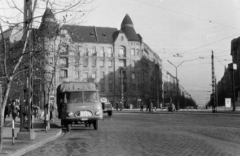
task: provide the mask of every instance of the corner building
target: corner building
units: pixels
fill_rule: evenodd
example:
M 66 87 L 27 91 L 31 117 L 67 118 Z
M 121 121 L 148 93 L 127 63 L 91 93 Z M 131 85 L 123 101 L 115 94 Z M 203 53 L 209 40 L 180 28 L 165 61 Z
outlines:
M 120 30 L 116 28 L 72 25 L 64 25 L 59 28 L 58 34 L 53 33 L 58 25 L 54 16 L 51 11 L 52 10 L 47 9 L 43 17 L 39 30 L 43 34 L 41 37 L 44 42 L 45 49 L 48 49 L 49 55 L 46 57 L 47 61 L 53 64 L 54 60 L 54 53 L 59 49 L 61 50 L 55 77 L 56 86 L 65 81 L 94 82 L 97 83 L 102 97 L 106 97 L 115 107 L 116 102 L 124 101 L 124 107 L 129 108 L 130 104 L 135 108 L 139 108 L 142 101 L 146 106 L 151 100 L 154 107 L 159 107 L 159 104 L 162 100 L 162 74 L 161 76 L 162 61 L 158 55 L 149 48 L 143 41 L 142 37 L 138 34 L 136 32 L 132 21 L 128 14 L 123 19 Z M 46 65 L 46 70 L 52 70 L 50 66 Z

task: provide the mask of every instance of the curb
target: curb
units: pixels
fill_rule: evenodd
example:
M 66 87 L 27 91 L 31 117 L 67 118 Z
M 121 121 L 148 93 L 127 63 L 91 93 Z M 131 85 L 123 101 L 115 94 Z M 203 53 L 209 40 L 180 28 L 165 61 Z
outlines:
M 14 152 L 9 156 L 19 156 L 27 153 L 35 149 L 40 147 L 45 144 L 56 139 L 62 134 L 62 130 L 61 129 L 58 133 L 53 136 L 49 137 L 48 139 L 44 140 L 32 145 L 28 146 L 25 148 L 20 149 L 15 152 Z

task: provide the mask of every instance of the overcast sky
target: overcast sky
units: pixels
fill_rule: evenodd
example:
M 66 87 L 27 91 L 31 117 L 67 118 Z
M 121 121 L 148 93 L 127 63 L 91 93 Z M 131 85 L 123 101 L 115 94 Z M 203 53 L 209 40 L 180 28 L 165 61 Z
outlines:
M 120 28 L 121 23 L 125 15 L 129 14 L 133 22 L 135 30 L 143 37 L 144 42 L 148 44 L 161 58 L 163 61 L 163 67 L 175 76 L 175 69 L 167 60 L 171 61 L 173 64 L 177 65 L 184 61 L 186 61 L 178 67 L 178 76 L 180 83 L 192 96 L 198 105 L 205 105 L 208 100 L 209 100 L 212 88 L 211 87 L 211 53 L 214 52 L 215 56 L 215 73 L 218 82 L 221 79 L 224 73 L 224 66 L 231 62 L 232 58 L 230 54 L 230 44 L 232 39 L 240 36 L 240 0 L 101 0 L 97 0 L 92 5 L 96 8 L 89 13 L 83 24 L 86 25 L 90 25 L 112 27 Z M 178 54 L 177 53 L 183 57 L 173 57 Z
M 178 68 L 178 76 L 180 83 L 192 96 L 198 105 L 205 105 L 210 96 L 211 86 L 211 53 L 214 52 L 215 56 L 215 72 L 218 82 L 224 74 L 224 67 L 231 63 L 230 46 L 231 40 L 240 36 L 240 0 L 95 0 L 86 6 L 84 10 L 92 9 L 92 11 L 86 12 L 84 18 L 74 20 L 76 24 L 95 26 L 120 28 L 121 23 L 125 15 L 129 14 L 133 22 L 135 30 L 143 37 L 144 42 L 148 44 L 162 59 L 164 68 L 175 76 L 175 69 L 167 60 L 171 61 L 173 64 L 178 65 L 184 61 Z M 0 9 L 0 16 L 5 16 L 13 13 L 12 11 Z M 4 4 L 4 0 L 0 0 L 0 6 Z M 41 14 L 43 10 L 37 10 L 37 14 Z M 183 57 L 173 57 L 178 54 Z M 58 15 L 58 19 L 63 16 Z M 16 2 L 21 3 L 21 1 Z

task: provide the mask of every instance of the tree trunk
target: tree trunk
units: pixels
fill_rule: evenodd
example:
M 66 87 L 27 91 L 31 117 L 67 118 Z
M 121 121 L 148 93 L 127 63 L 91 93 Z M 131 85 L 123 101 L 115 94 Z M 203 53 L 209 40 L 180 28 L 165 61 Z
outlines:
M 0 82 L 0 114 L 1 112 L 0 117 L 1 117 L 0 120 L 0 127 L 1 125 L 0 130 L 0 151 L 2 151 L 2 145 L 3 139 L 2 141 L 3 137 L 2 135 L 3 133 L 2 127 L 3 125 L 2 122 L 3 124 L 2 115 L 3 113 L 2 112 L 3 108 L 2 110 L 2 85 Z

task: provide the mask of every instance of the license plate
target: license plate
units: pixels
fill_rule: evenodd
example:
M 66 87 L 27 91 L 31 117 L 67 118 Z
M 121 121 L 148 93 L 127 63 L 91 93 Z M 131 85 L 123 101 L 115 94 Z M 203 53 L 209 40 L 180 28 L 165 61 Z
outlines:
M 80 120 L 84 121 L 89 120 L 87 118 L 83 118 Z

